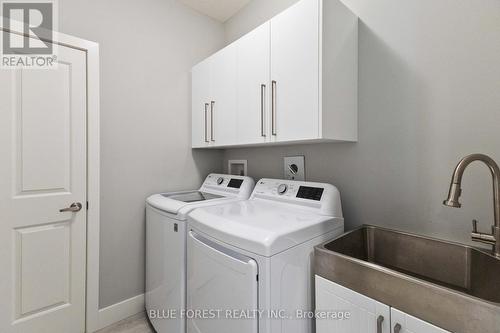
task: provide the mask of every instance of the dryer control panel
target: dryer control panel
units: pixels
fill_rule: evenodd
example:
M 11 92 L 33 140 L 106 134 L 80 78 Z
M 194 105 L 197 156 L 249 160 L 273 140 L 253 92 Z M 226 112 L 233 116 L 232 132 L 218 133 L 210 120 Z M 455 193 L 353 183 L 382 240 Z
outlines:
M 313 200 L 320 201 L 324 191 L 324 188 L 320 187 L 300 186 L 296 196 L 298 198 L 308 199 Z
M 322 213 L 338 217 L 342 217 L 340 194 L 336 187 L 330 184 L 324 183 L 309 182 L 285 180 L 273 179 L 262 179 L 257 182 L 253 192 L 251 198 L 271 200 L 281 202 L 288 202 L 297 205 L 301 205 Z

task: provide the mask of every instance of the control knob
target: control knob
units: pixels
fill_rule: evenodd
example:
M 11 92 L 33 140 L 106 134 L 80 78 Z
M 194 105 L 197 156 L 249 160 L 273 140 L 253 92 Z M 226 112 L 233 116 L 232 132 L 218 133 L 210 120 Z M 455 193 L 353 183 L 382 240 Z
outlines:
M 288 189 L 288 186 L 285 184 L 280 184 L 277 189 L 278 194 L 282 195 L 285 194 Z

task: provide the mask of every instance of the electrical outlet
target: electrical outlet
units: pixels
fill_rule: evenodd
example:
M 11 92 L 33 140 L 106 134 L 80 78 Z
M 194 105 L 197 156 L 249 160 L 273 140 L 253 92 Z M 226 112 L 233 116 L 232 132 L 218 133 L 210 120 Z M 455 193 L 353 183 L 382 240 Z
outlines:
M 305 181 L 305 156 L 291 156 L 289 157 L 284 157 L 284 173 L 285 179 L 292 180 Z

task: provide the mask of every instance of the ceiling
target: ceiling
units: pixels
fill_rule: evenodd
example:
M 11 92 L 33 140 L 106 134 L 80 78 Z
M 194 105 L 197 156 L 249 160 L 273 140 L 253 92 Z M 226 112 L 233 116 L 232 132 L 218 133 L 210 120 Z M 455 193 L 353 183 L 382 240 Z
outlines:
M 252 0 L 179 0 L 183 3 L 197 11 L 210 17 L 221 22 L 225 22 L 227 20 L 235 14 L 242 8 Z

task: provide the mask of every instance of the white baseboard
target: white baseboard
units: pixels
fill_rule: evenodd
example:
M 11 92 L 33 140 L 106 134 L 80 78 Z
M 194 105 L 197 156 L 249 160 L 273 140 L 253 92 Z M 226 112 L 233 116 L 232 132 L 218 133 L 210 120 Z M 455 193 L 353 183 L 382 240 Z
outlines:
M 124 319 L 125 319 L 141 312 L 145 311 L 145 303 L 144 294 L 139 295 L 123 301 L 104 308 L 98 311 L 98 328 L 94 331 L 104 328 Z

